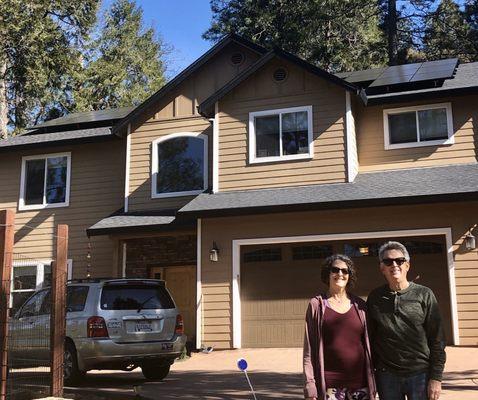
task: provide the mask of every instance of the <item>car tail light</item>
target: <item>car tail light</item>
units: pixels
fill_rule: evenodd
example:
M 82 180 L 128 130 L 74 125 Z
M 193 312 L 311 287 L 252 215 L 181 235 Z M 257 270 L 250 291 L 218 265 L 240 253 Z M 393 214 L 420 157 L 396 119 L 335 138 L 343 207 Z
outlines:
M 104 318 L 97 316 L 91 316 L 87 321 L 87 337 L 94 338 L 98 338 L 109 337 L 108 331 L 106 325 Z
M 176 318 L 176 322 L 175 333 L 180 335 L 184 334 L 184 327 L 183 318 L 182 316 L 178 314 Z

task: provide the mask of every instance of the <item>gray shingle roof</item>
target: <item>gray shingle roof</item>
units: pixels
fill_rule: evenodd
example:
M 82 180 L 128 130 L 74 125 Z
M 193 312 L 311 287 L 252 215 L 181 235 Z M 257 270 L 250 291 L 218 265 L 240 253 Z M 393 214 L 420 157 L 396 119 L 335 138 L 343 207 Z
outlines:
M 28 129 L 35 129 L 76 124 L 122 119 L 132 111 L 135 107 L 124 107 L 120 108 L 100 110 L 74 113 L 58 118 L 47 121 L 34 126 Z
M 176 218 L 173 216 L 149 216 L 127 215 L 117 215 L 108 217 L 101 220 L 89 228 L 88 227 L 88 231 L 91 232 L 98 230 L 117 228 L 128 228 L 149 226 L 166 225 L 171 224 Z
M 25 134 L 12 137 L 6 139 L 0 140 L 0 150 L 5 149 L 11 149 L 17 147 L 35 146 L 48 143 L 49 144 L 61 143 L 71 141 L 78 141 L 93 140 L 101 137 L 105 138 L 114 136 L 111 131 L 111 127 L 102 127 L 100 128 L 84 129 L 78 130 L 58 132 L 38 134 Z
M 409 201 L 413 198 L 422 201 L 431 201 L 430 197 L 445 199 L 451 195 L 478 195 L 478 164 L 466 164 L 449 166 L 367 173 L 360 174 L 353 183 L 344 183 L 270 189 L 225 192 L 214 194 L 201 194 L 179 210 L 179 214 L 232 214 L 236 212 L 247 210 L 251 211 L 271 208 L 288 209 L 292 210 L 294 206 L 312 206 L 313 208 L 334 207 L 338 208 L 345 205 L 376 204 L 389 204 Z

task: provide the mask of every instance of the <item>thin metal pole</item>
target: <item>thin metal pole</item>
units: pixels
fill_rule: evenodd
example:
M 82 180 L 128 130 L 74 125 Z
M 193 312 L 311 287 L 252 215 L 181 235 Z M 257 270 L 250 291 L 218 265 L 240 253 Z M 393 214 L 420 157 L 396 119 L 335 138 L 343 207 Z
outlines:
M 244 370 L 245 375 L 248 383 L 251 389 L 252 395 L 253 393 L 254 400 L 257 400 L 253 387 L 250 380 L 248 376 L 248 374 L 246 370 Z

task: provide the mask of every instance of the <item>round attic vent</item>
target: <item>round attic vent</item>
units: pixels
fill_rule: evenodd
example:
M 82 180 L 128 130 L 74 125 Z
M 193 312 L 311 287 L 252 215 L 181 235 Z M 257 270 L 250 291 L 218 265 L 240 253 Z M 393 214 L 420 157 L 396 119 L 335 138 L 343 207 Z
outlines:
M 279 67 L 274 71 L 273 76 L 274 81 L 278 82 L 282 82 L 286 80 L 288 75 L 288 73 L 286 69 L 282 67 Z
M 230 61 L 233 65 L 237 66 L 243 63 L 245 58 L 243 53 L 239 52 L 236 52 L 231 55 Z

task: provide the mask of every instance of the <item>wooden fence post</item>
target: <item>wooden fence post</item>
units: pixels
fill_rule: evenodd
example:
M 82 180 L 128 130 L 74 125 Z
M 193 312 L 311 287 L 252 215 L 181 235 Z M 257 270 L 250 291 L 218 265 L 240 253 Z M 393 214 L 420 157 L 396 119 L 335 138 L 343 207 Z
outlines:
M 57 228 L 56 254 L 55 261 L 52 265 L 52 281 L 51 292 L 52 308 L 50 325 L 51 327 L 51 375 L 52 379 L 51 384 L 51 396 L 56 397 L 63 397 L 64 346 L 66 329 L 66 295 L 67 273 L 68 228 L 68 226 L 60 224 Z
M 0 277 L 1 281 L 0 304 L 0 366 L 1 370 L 0 374 L 0 400 L 6 399 L 7 385 L 7 361 L 8 351 L 7 347 L 8 333 L 8 313 L 10 297 L 10 287 L 12 266 L 14 239 L 14 232 L 15 212 L 12 210 L 2 210 L 0 213 Z

